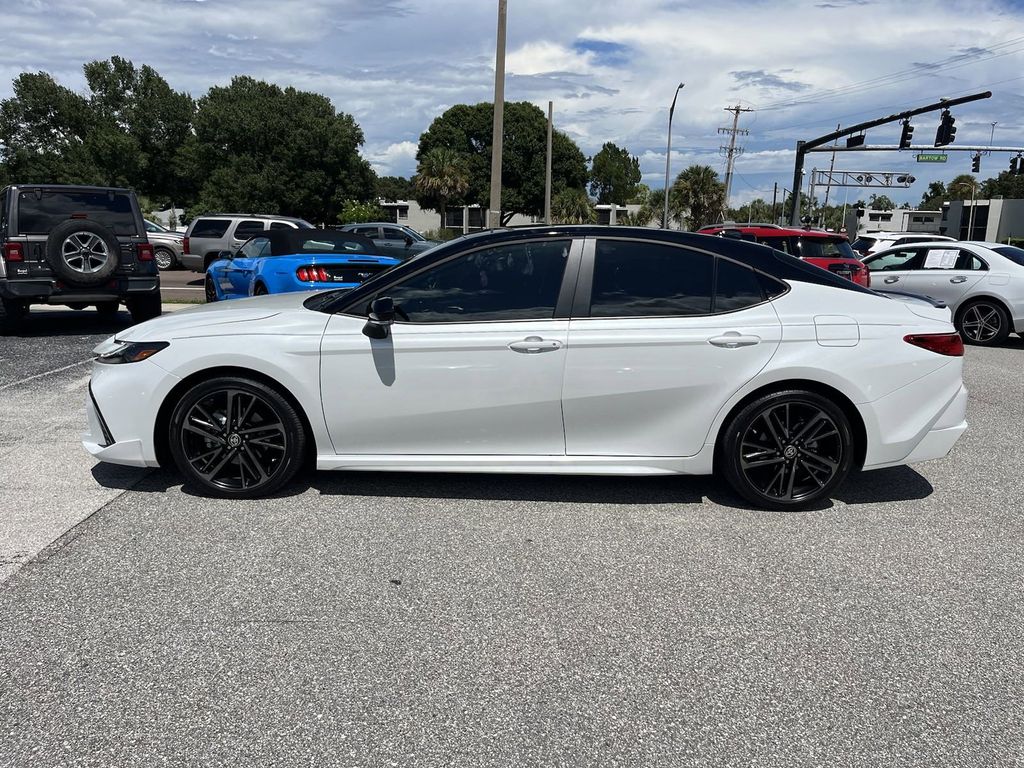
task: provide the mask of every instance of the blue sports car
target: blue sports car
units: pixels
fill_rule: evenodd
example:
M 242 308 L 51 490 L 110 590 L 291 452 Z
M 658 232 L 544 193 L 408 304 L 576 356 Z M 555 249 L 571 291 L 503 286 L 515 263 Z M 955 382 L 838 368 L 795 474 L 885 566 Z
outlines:
M 348 232 L 314 229 L 271 229 L 249 239 L 235 253 L 221 252 L 221 258 L 211 263 L 206 273 L 205 290 L 207 302 L 265 294 L 355 287 L 369 278 L 399 263 L 398 259 L 380 255 L 370 239 Z

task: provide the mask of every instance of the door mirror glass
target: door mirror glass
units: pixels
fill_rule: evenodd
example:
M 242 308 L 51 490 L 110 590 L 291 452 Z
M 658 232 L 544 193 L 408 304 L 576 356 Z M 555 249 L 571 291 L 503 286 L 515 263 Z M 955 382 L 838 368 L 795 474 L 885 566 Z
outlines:
M 371 302 L 368 319 L 363 329 L 364 335 L 374 339 L 383 339 L 387 337 L 389 332 L 389 326 L 394 323 L 395 309 L 393 300 L 389 297 L 378 297 Z

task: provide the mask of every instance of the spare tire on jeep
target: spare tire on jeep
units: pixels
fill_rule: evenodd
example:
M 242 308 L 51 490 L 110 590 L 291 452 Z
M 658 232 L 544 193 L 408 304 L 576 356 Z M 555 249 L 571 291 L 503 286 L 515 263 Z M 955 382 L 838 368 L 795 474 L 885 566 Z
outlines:
M 82 219 L 71 219 L 56 226 L 49 234 L 46 244 L 45 258 L 56 275 L 67 282 L 82 286 L 98 285 L 108 280 L 118 267 L 120 260 L 120 245 L 114 233 L 108 228 L 94 221 Z

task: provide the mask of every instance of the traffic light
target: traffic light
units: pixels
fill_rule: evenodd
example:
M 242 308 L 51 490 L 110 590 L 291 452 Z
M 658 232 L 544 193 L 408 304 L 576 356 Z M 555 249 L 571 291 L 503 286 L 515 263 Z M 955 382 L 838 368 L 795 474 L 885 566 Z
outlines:
M 938 147 L 947 145 L 954 142 L 956 132 L 955 119 L 948 110 L 943 110 L 939 127 L 936 134 L 934 146 Z
M 972 157 L 972 165 L 971 167 L 972 173 L 976 173 L 980 172 L 981 160 L 981 156 L 979 152 Z
M 1022 159 L 1020 155 L 1015 157 L 1011 158 L 1009 171 L 1010 175 L 1016 175 L 1021 174 L 1024 169 L 1024 165 L 1022 165 L 1021 161 Z
M 846 144 L 847 148 L 852 148 L 864 145 L 866 139 L 866 135 L 862 133 L 862 134 L 851 136 L 847 138 Z
M 903 126 L 899 144 L 899 149 L 907 149 L 911 147 L 914 130 L 914 126 L 908 120 L 903 122 Z

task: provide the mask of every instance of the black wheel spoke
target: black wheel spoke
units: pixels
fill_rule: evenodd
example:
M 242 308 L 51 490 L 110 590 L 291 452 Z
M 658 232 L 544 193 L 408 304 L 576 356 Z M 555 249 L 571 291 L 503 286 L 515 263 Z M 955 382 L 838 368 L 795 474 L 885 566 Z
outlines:
M 762 419 L 768 427 L 768 431 L 775 443 L 777 448 L 781 449 L 784 447 L 784 443 L 780 437 L 772 420 L 772 411 L 769 410 L 762 414 Z
M 237 434 L 248 436 L 265 432 L 276 432 L 284 434 L 284 426 L 279 422 L 273 424 L 265 425 L 239 430 Z
M 264 468 L 256 457 L 248 452 L 243 450 L 239 455 L 240 464 L 244 465 L 250 472 L 253 475 L 258 478 L 258 482 L 265 482 L 269 477 L 269 473 Z
M 830 472 L 834 472 L 838 467 L 838 463 L 817 454 L 811 451 L 805 449 L 800 452 L 804 462 L 808 461 Z
M 183 429 L 223 445 L 226 443 L 220 433 L 220 430 L 213 425 L 202 422 L 193 418 L 190 422 L 184 424 Z

